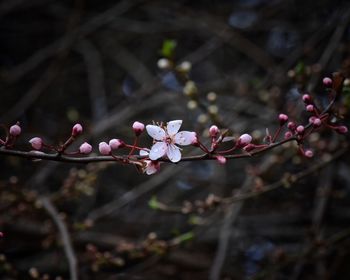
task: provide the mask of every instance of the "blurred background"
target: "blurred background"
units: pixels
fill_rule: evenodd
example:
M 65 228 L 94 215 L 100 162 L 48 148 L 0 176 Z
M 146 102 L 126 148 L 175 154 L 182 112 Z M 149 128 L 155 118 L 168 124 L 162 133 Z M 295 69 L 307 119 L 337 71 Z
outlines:
M 206 143 L 209 127 L 213 124 L 229 129 L 233 137 L 247 132 L 253 135 L 255 143 L 262 143 L 267 127 L 272 133 L 278 126 L 277 114 L 284 113 L 299 123 L 307 123 L 308 115 L 301 100 L 301 94 L 307 91 L 316 98 L 322 108 L 328 101 L 321 79 L 339 70 L 349 79 L 350 55 L 350 6 L 348 1 L 267 1 L 263 0 L 179 1 L 134 0 L 112 1 L 2 0 L 0 4 L 0 123 L 7 126 L 19 121 L 23 131 L 16 148 L 29 151 L 28 138 L 41 135 L 46 142 L 58 145 L 66 140 L 74 123 L 79 122 L 84 126 L 84 135 L 75 142 L 77 148 L 84 140 L 93 143 L 95 153 L 98 142 L 118 138 L 131 143 L 133 139 L 132 123 L 137 120 L 147 124 L 153 121 L 183 120 L 182 130 L 196 131 Z M 81 165 L 47 162 L 34 162 L 14 157 L 0 157 L 0 229 L 4 236 L 0 240 L 0 279 L 349 279 L 350 220 L 349 199 L 350 185 L 348 136 L 340 136 L 326 129 L 312 135 L 307 145 L 316 154 L 312 160 L 301 157 L 293 144 L 252 159 L 233 160 L 222 166 L 215 161 L 185 162 L 175 165 L 163 163 L 160 173 L 150 176 L 139 174 L 134 167 L 111 163 Z M 350 99 L 349 80 L 345 79 L 343 93 L 337 104 L 337 114 L 344 125 L 348 122 Z M 142 145 L 151 146 L 151 139 L 143 134 Z M 184 154 L 197 153 L 193 148 L 184 148 Z

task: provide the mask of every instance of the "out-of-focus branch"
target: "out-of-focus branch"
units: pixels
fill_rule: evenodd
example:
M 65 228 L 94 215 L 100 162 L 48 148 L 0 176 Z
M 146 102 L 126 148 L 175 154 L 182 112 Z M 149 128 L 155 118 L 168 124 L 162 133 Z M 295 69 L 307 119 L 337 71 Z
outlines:
M 42 197 L 40 200 L 41 203 L 53 220 L 57 227 L 61 236 L 63 245 L 64 247 L 65 254 L 68 262 L 70 274 L 70 279 L 73 280 L 78 280 L 77 260 L 74 252 L 69 233 L 66 226 L 60 217 L 58 212 L 54 206 L 51 202 L 48 197 Z

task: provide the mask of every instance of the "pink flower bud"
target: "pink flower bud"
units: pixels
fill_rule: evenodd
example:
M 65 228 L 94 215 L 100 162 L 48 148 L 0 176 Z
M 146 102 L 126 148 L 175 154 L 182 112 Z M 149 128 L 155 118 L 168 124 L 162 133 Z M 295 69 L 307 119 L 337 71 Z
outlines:
M 293 132 L 287 131 L 286 133 L 285 131 L 284 138 L 287 139 L 291 138 L 293 134 L 291 133 Z
M 289 122 L 287 126 L 289 130 L 294 131 L 296 128 L 296 124 L 293 122 Z
M 314 106 L 311 104 L 310 104 L 306 106 L 306 110 L 309 112 L 313 112 L 314 110 Z
M 82 128 L 81 124 L 78 123 L 73 126 L 71 135 L 75 137 L 76 136 L 80 136 L 78 135 L 82 134 L 83 130 L 83 126 Z
M 312 124 L 316 118 L 315 116 L 311 116 L 309 119 L 309 123 L 311 123 Z
M 336 132 L 338 132 L 340 134 L 346 134 L 348 132 L 348 128 L 345 126 L 339 126 L 335 128 Z
M 19 136 L 21 132 L 21 127 L 17 124 L 13 125 L 12 125 L 9 130 L 10 135 L 15 136 Z
M 212 125 L 209 129 L 209 135 L 212 137 L 216 137 L 218 135 L 219 131 L 219 129 L 216 125 Z
M 281 126 L 285 124 L 288 120 L 288 116 L 285 114 L 279 114 L 279 121 Z
M 119 148 L 124 146 L 124 142 L 119 139 L 112 139 L 109 141 L 109 145 L 113 151 L 114 150 L 115 150 Z
M 79 147 L 79 152 L 83 154 L 90 154 L 92 151 L 92 147 L 89 143 L 85 142 Z
M 0 238 L 3 238 L 4 237 L 4 233 L 2 232 L 0 232 Z
M 31 145 L 35 150 L 39 150 L 43 147 L 43 143 L 42 139 L 38 137 L 35 137 L 30 140 L 29 141 L 29 142 Z
M 309 158 L 312 158 L 314 154 L 313 151 L 309 150 L 306 150 L 304 153 L 305 156 Z
M 296 128 L 296 132 L 300 135 L 302 135 L 303 134 L 305 130 L 304 126 L 300 125 Z
M 244 134 L 240 136 L 238 140 L 238 146 L 241 147 L 241 148 L 246 146 L 251 143 L 252 139 L 252 137 L 248 134 Z
M 138 136 L 144 131 L 145 125 L 143 123 L 136 121 L 135 121 L 132 126 L 133 129 L 136 135 L 137 136 Z
M 109 155 L 111 152 L 111 148 L 106 142 L 103 142 L 99 143 L 99 152 L 103 155 Z
M 305 104 L 309 104 L 312 103 L 312 97 L 308 94 L 304 94 L 302 97 L 303 100 Z
M 216 156 L 216 158 L 219 164 L 225 165 L 223 164 L 225 164 L 227 160 L 224 156 L 220 155 Z
M 324 77 L 326 78 L 323 78 L 323 82 L 324 86 L 328 87 L 332 86 L 333 81 L 332 80 L 332 79 L 328 77 Z
M 314 127 L 320 127 L 322 125 L 322 121 L 318 118 L 315 118 L 312 123 Z

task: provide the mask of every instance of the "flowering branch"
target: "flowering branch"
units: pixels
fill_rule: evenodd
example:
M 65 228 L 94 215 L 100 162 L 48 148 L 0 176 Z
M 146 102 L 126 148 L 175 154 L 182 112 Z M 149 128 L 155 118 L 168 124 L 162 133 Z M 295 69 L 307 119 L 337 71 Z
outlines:
M 305 150 L 304 145 L 309 135 L 323 127 L 333 130 L 341 134 L 347 133 L 348 127 L 334 123 L 333 119 L 332 108 L 341 90 L 343 79 L 340 75 L 335 75 L 333 79 L 324 78 L 323 83 L 330 96 L 330 101 L 327 107 L 322 111 L 318 108 L 310 95 L 305 93 L 302 97 L 306 111 L 311 113 L 308 124 L 303 125 L 290 121 L 286 114 L 278 115 L 279 125 L 272 137 L 268 131 L 264 143 L 254 144 L 253 139 L 249 134 L 242 134 L 237 140 L 229 135 L 227 130 L 220 130 L 215 124 L 209 128 L 210 146 L 203 144 L 195 132 L 189 131 L 179 131 L 183 120 L 176 120 L 165 123 L 154 123 L 146 126 L 142 123 L 135 121 L 132 127 L 135 137 L 133 144 L 128 144 L 119 139 L 112 139 L 108 142 L 99 143 L 99 156 L 87 156 L 94 150 L 89 143 L 85 142 L 75 151 L 67 151 L 71 145 L 83 132 L 83 128 L 79 123 L 73 126 L 70 137 L 62 145 L 53 146 L 46 143 L 38 136 L 28 141 L 34 150 L 28 151 L 22 151 L 14 149 L 16 141 L 22 130 L 19 123 L 12 126 L 6 131 L 6 139 L 0 139 L 0 154 L 20 157 L 35 160 L 44 160 L 75 163 L 105 162 L 109 161 L 134 165 L 141 171 L 149 175 L 159 172 L 161 162 L 168 162 L 177 163 L 181 161 L 216 160 L 221 164 L 225 164 L 227 160 L 251 157 L 271 150 L 288 142 L 295 141 L 298 145 L 300 153 L 307 158 L 313 157 L 313 151 L 309 149 Z M 140 135 L 146 130 L 149 136 L 153 139 L 153 144 L 149 149 L 138 145 Z M 191 156 L 182 156 L 180 146 L 190 146 L 196 147 L 204 153 Z M 118 155 L 114 151 L 122 149 L 130 149 L 126 155 Z M 224 143 L 232 145 L 226 149 L 221 149 Z M 284 130 L 284 135 L 280 136 Z

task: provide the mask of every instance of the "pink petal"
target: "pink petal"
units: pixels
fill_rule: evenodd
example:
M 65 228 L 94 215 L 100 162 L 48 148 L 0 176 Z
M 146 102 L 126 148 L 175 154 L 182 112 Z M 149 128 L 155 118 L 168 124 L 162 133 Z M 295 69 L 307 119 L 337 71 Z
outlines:
M 159 171 L 160 167 L 160 163 L 158 162 L 146 161 L 147 163 L 145 171 L 147 175 L 151 175 Z
M 161 141 L 162 140 L 166 137 L 166 135 L 165 131 L 161 127 L 154 125 L 147 125 L 146 128 L 147 132 L 153 139 Z
M 179 130 L 182 124 L 182 120 L 176 120 L 168 122 L 167 127 L 167 132 L 169 136 L 172 136 L 176 134 Z
M 153 145 L 149 154 L 149 158 L 152 160 L 156 160 L 160 158 L 165 155 L 167 148 L 167 144 L 164 142 L 158 142 Z
M 169 159 L 171 161 L 175 163 L 175 162 L 179 162 L 181 159 L 181 154 L 180 149 L 176 146 L 172 144 L 170 144 L 166 150 L 167 156 Z
M 196 133 L 194 132 L 186 131 L 183 131 L 179 132 L 175 135 L 174 140 L 175 143 L 181 145 L 189 145 L 193 143 L 196 139 Z

